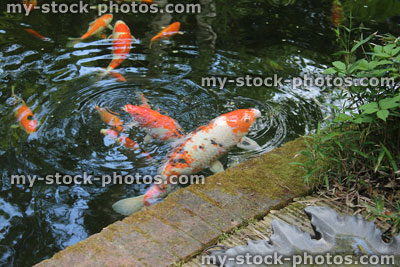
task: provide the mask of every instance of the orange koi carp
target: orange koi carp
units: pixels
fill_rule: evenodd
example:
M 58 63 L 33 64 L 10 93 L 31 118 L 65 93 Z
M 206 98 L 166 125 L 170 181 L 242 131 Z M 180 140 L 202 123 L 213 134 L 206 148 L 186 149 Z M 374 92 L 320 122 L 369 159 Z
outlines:
M 116 23 L 114 27 L 112 36 L 113 40 L 113 58 L 107 69 L 103 72 L 101 76 L 104 76 L 108 74 L 116 68 L 128 57 L 131 47 L 131 43 L 133 39 L 129 28 L 123 21 L 119 20 Z
M 106 136 L 107 136 L 113 139 L 118 143 L 131 150 L 141 150 L 148 159 L 152 159 L 152 157 L 145 151 L 140 147 L 140 145 L 128 137 L 124 135 L 119 135 L 115 130 L 107 129 L 102 129 L 100 132 Z
M 69 38 L 69 40 L 74 41 L 68 46 L 72 46 L 88 38 L 93 36 L 98 35 L 104 30 L 107 28 L 111 28 L 110 23 L 111 23 L 113 19 L 113 15 L 111 14 L 105 14 L 94 21 L 90 23 L 89 27 L 86 33 L 81 36 L 82 37 L 76 38 Z
M 23 129 L 29 134 L 35 133 L 37 129 L 39 124 L 32 111 L 26 104 L 25 101 L 18 97 L 14 94 L 14 86 L 12 89 L 12 97 L 17 101 L 14 103 L 19 105 L 15 108 L 15 117 L 21 128 Z
M 340 0 L 333 0 L 331 11 L 331 18 L 332 24 L 336 27 L 340 26 L 342 23 L 344 17 L 343 8 L 341 3 Z
M 23 4 L 27 15 L 29 15 L 29 14 L 37 5 L 37 0 L 23 0 Z
M 148 134 L 145 138 L 145 143 L 149 142 L 152 138 L 157 139 L 164 141 L 171 141 L 180 138 L 184 136 L 181 126 L 173 119 L 154 110 L 146 107 L 132 105 L 128 104 L 130 105 L 125 105 L 124 110 L 128 113 L 133 117 L 133 126 L 138 126 L 144 128 Z
M 111 71 L 107 73 L 113 78 L 120 82 L 124 82 L 128 81 L 126 79 L 123 75 L 116 71 Z M 106 70 L 104 68 L 100 68 L 100 72 L 105 72 Z
M 40 39 L 44 41 L 50 41 L 50 38 L 45 37 L 34 30 L 32 29 L 23 29 L 27 32 Z
M 118 114 L 113 114 L 106 109 L 98 106 L 95 106 L 95 108 L 99 113 L 100 116 L 103 122 L 110 126 L 114 129 L 119 132 L 123 130 L 123 121 L 116 115 L 120 115 Z
M 181 26 L 180 22 L 175 22 L 170 25 L 166 27 L 160 32 L 152 38 L 149 47 L 151 48 L 152 43 L 160 39 L 167 38 L 171 37 L 177 34 L 183 34 L 183 33 L 179 31 Z
M 259 148 L 258 144 L 246 136 L 254 122 L 261 116 L 261 112 L 256 109 L 240 109 L 220 116 L 211 121 L 208 125 L 202 126 L 197 129 L 182 139 L 180 143 L 168 154 L 165 163 L 160 167 L 158 174 L 162 177 L 163 182 L 152 185 L 144 195 L 119 201 L 113 205 L 114 210 L 121 214 L 128 215 L 137 211 L 146 206 L 152 205 L 167 195 L 170 189 L 171 180 L 182 175 L 189 175 L 197 173 L 208 167 L 215 173 L 223 171 L 223 166 L 217 159 L 229 151 L 235 146 L 245 149 L 253 150 Z

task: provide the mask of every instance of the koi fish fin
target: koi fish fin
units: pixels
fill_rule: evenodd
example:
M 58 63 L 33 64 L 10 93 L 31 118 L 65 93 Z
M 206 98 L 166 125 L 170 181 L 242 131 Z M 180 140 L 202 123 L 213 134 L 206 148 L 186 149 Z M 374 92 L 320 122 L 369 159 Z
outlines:
M 151 143 L 150 142 L 154 139 L 150 136 L 152 135 L 147 134 L 144 139 L 143 142 L 145 144 Z
M 124 130 L 127 131 L 132 128 L 134 127 L 138 127 L 139 125 L 139 123 L 134 120 L 132 120 L 132 121 L 128 123 L 124 126 Z
M 123 215 L 128 216 L 132 214 L 141 210 L 144 206 L 144 195 L 141 195 L 141 196 L 130 198 L 123 199 L 113 204 L 112 209 L 116 212 Z
M 257 150 L 261 148 L 255 141 L 247 137 L 242 137 L 237 145 L 239 148 L 247 150 Z
M 68 38 L 69 41 L 67 42 L 66 46 L 70 48 L 74 47 L 75 45 L 81 42 L 81 38 Z
M 18 124 L 12 124 L 11 127 L 13 129 L 20 128 L 20 125 Z
M 178 31 L 177 34 L 182 35 L 184 34 L 184 32 Z
M 217 160 L 210 164 L 210 165 L 209 169 L 215 174 L 221 172 L 225 171 L 224 170 L 224 168 L 222 164 L 219 160 Z
M 151 49 L 153 41 L 151 41 L 149 45 L 149 49 Z

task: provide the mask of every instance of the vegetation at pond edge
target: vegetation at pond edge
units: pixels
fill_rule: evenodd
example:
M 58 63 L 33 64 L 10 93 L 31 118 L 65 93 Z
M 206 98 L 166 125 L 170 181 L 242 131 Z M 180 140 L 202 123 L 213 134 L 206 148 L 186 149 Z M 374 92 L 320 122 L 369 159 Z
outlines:
M 390 84 L 366 87 L 354 85 L 335 88 L 335 99 L 334 104 L 328 104 L 332 110 L 331 115 L 319 124 L 315 134 L 307 137 L 307 149 L 300 152 L 308 158 L 307 163 L 295 163 L 303 166 L 307 172 L 304 178 L 307 183 L 314 179 L 319 179 L 321 189 L 327 189 L 330 195 L 344 199 L 349 206 L 366 211 L 370 217 L 390 223 L 390 228 L 385 232 L 389 236 L 400 231 L 400 163 L 400 95 L 399 90 L 400 62 L 400 39 L 388 34 L 382 35 L 375 33 L 369 35 L 364 33 L 372 31 L 361 26 L 354 27 L 351 16 L 347 26 L 342 25 L 334 30 L 343 49 L 335 54 L 339 60 L 332 62 L 332 67 L 325 69 L 324 74 L 342 78 L 349 77 L 358 80 L 365 78 L 393 78 L 394 83 Z

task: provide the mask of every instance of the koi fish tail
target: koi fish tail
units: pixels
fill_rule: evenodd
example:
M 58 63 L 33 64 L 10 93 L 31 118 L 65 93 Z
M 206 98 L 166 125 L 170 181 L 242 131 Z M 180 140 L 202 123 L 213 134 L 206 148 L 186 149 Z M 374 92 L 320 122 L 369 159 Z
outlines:
M 150 50 L 154 41 L 150 41 L 149 48 Z
M 75 46 L 77 44 L 81 42 L 83 40 L 80 38 L 68 38 L 68 42 L 67 42 L 66 46 L 70 48 Z
M 128 216 L 134 213 L 139 211 L 145 206 L 144 201 L 144 200 L 145 195 L 137 196 L 137 197 L 123 199 L 115 203 L 112 207 L 114 211 L 123 215 Z
M 100 68 L 99 71 L 100 73 L 98 75 L 99 78 L 101 79 L 110 74 L 112 70 L 111 68 L 103 69 L 105 68 Z

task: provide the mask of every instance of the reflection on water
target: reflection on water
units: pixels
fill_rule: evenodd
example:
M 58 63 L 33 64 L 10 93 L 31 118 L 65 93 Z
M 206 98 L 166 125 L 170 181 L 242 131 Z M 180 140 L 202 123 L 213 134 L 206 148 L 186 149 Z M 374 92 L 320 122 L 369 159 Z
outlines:
M 118 70 L 127 80 L 126 84 L 109 77 L 99 81 L 96 74 L 98 67 L 106 67 L 112 58 L 110 40 L 92 39 L 70 48 L 65 47 L 68 37 L 81 35 L 87 28 L 87 24 L 95 19 L 96 13 L 63 16 L 34 12 L 29 16 L 4 14 L 0 19 L 0 111 L 1 115 L 0 163 L 1 180 L 0 197 L 0 265 L 28 266 L 38 262 L 100 230 L 120 217 L 112 211 L 111 204 L 120 199 L 144 193 L 147 187 L 140 185 L 110 185 L 104 188 L 97 184 L 90 186 L 63 186 L 38 183 L 32 188 L 21 185 L 11 185 L 10 176 L 14 174 L 25 174 L 43 176 L 57 173 L 75 175 L 85 172 L 95 175 L 110 174 L 114 171 L 123 174 L 155 174 L 158 166 L 168 151 L 168 145 L 158 143 L 142 144 L 145 134 L 141 129 L 133 128 L 128 135 L 143 146 L 154 157 L 151 163 L 144 156 L 107 143 L 99 130 L 105 127 L 94 108 L 97 104 L 118 112 L 126 103 L 139 104 L 138 93 L 143 93 L 153 105 L 177 120 L 187 133 L 221 114 L 240 108 L 259 108 L 264 115 L 254 126 L 248 135 L 262 146 L 262 151 L 250 152 L 235 149 L 222 159 L 225 166 L 232 166 L 245 159 L 270 150 L 313 130 L 322 116 L 320 108 L 310 99 L 315 98 L 322 103 L 329 101 L 329 92 L 323 88 L 292 89 L 288 84 L 282 87 L 236 87 L 229 83 L 224 89 L 202 87 L 201 77 L 211 76 L 235 78 L 247 75 L 267 77 L 277 74 L 285 79 L 303 74 L 317 75 L 335 50 L 334 36 L 329 29 L 329 6 L 323 1 L 297 1 L 290 6 L 281 5 L 276 7 L 262 1 L 224 1 L 200 0 L 203 10 L 201 15 L 115 15 L 114 22 L 120 18 L 128 24 L 137 40 L 133 42 L 130 56 Z M 40 127 L 36 134 L 28 137 L 23 131 L 10 127 L 15 123 L 13 108 L 9 102 L 12 84 L 16 86 L 16 92 L 31 108 L 40 122 Z M 173 21 L 181 21 L 184 34 L 175 36 L 170 40 L 155 43 L 150 51 L 148 45 L 151 37 Z M 26 32 L 26 28 L 34 29 L 53 41 L 45 42 Z M 120 117 L 128 123 L 130 117 L 123 113 Z

